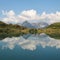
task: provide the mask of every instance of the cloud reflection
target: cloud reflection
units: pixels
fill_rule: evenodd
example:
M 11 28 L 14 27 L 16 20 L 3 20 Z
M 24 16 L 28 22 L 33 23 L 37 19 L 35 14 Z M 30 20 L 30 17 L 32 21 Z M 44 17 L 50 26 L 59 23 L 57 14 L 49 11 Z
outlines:
M 45 34 L 43 33 L 39 35 L 30 35 L 26 40 L 23 36 L 17 37 L 8 38 L 8 37 L 4 39 L 1 41 L 0 42 L 0 43 L 4 43 L 2 45 L 2 49 L 7 48 L 11 49 L 15 48 L 16 45 L 18 45 L 23 49 L 25 49 L 32 50 L 32 51 L 36 49 L 38 45 L 40 45 L 44 48 L 47 46 L 53 47 L 60 48 L 60 40 L 58 40 L 51 38 Z

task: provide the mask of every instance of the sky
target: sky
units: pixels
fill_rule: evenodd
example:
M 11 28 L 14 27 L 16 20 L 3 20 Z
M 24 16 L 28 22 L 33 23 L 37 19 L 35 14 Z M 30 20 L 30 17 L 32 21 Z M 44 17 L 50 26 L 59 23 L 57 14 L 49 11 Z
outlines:
M 46 19 L 52 20 L 49 18 L 46 17 L 46 15 L 50 16 L 51 17 L 51 13 L 53 18 L 56 17 L 60 19 L 59 17 L 60 17 L 60 0 L 0 0 L 0 20 L 1 20 L 1 18 L 4 18 L 2 19 L 4 22 L 7 22 L 7 20 L 9 20 L 8 22 L 14 22 L 14 23 L 17 23 L 17 21 L 19 22 L 23 20 L 41 20 L 42 17 L 41 17 L 41 15 L 45 15 L 45 21 Z M 17 21 L 14 22 L 14 20 L 13 19 L 15 19 L 16 20 L 17 19 Z M 58 17 L 56 16 L 59 15 Z M 53 17 L 53 15 L 55 16 Z M 10 21 L 12 19 L 12 21 Z M 20 19 L 20 21 L 18 21 Z M 55 20 L 55 19 L 52 19 Z M 17 17 L 15 18 L 15 17 Z M 20 17 L 18 18 L 18 17 Z M 12 18 L 14 18 L 12 19 Z M 12 15 L 12 16 L 11 15 Z M 13 16 L 14 15 L 14 16 Z M 39 18 L 40 17 L 40 18 Z M 37 18 L 37 19 L 36 19 Z M 44 20 L 44 19 L 43 19 Z
M 49 13 L 50 12 L 60 11 L 60 6 L 59 8 L 60 4 L 60 0 L 0 0 L 0 13 L 2 9 L 3 10 L 13 10 L 17 13 L 18 13 L 24 10 L 34 9 L 41 13 L 41 12 L 45 11 Z

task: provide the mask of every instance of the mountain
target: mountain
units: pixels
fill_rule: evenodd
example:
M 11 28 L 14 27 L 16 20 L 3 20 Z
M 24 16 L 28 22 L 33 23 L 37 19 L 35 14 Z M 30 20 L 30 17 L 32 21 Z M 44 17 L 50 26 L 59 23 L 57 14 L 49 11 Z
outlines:
M 48 26 L 47 28 L 51 28 L 56 29 L 54 28 L 58 29 L 56 28 L 60 29 L 60 22 L 56 22 L 58 23 L 54 23 Z
M 44 22 L 40 22 L 38 23 L 34 23 L 31 25 L 36 26 L 34 27 L 38 29 L 39 28 L 44 28 L 48 26 L 48 24 Z
M 40 23 L 35 22 L 37 23 L 33 23 L 26 21 L 25 20 L 22 24 L 22 26 L 29 28 L 36 28 L 36 29 L 40 28 L 44 28 L 48 26 L 48 24 L 44 22 L 38 22 Z
M 29 28 L 36 28 L 34 26 L 27 21 L 24 21 L 22 24 L 22 26 Z
M 27 28 L 24 27 L 19 25 L 13 24 L 7 24 L 1 21 L 0 22 L 0 40 L 1 40 L 7 37 L 11 37 L 16 36 L 14 37 L 22 35 L 24 32 L 22 32 L 22 30 L 26 30 Z
M 51 37 L 56 39 L 60 39 L 60 22 L 55 22 L 57 23 L 54 23 L 48 26 L 45 30 L 46 32 L 45 33 Z

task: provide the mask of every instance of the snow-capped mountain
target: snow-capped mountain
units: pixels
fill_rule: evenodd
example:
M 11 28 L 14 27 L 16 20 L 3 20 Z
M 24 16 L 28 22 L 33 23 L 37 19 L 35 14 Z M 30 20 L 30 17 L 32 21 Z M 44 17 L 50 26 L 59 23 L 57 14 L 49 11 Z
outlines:
M 44 28 L 48 26 L 48 24 L 44 22 L 33 23 L 26 21 L 25 20 L 22 24 L 22 26 L 29 28 L 36 28 L 36 29 L 40 28 Z
M 35 28 L 32 24 L 27 21 L 24 21 L 22 24 L 22 26 L 29 28 Z
M 36 29 L 37 27 L 37 29 L 40 28 L 44 28 L 48 26 L 48 24 L 44 22 L 41 22 L 37 23 L 32 23 L 33 27 L 34 25 Z

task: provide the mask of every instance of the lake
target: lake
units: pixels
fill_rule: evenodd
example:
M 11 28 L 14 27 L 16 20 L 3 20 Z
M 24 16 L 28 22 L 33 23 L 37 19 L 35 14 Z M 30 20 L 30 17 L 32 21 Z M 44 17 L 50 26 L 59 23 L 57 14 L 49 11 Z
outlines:
M 33 35 L 29 34 L 17 37 L 8 38 L 10 37 L 8 37 L 2 40 L 0 40 L 0 60 L 60 60 L 60 40 L 52 38 L 47 35 L 43 33 L 41 34 L 35 34 L 37 35 L 31 34 Z

